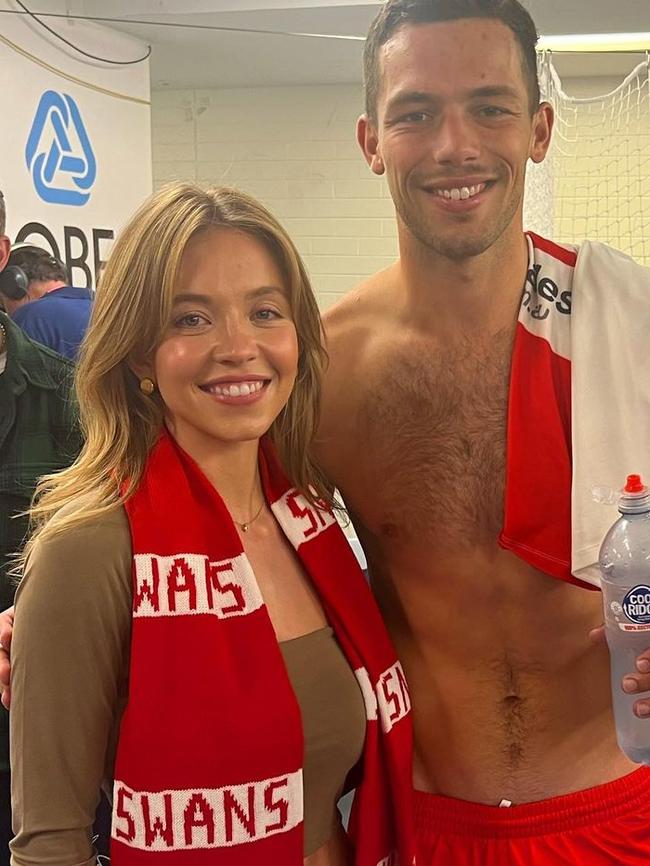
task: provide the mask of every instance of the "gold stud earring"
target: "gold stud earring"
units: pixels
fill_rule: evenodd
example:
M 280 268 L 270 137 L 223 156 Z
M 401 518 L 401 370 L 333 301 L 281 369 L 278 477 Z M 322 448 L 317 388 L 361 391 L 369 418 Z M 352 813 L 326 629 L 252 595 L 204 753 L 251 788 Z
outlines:
M 140 391 L 145 395 L 149 396 L 154 393 L 155 387 L 155 383 L 151 378 L 145 377 L 140 380 L 139 385 Z

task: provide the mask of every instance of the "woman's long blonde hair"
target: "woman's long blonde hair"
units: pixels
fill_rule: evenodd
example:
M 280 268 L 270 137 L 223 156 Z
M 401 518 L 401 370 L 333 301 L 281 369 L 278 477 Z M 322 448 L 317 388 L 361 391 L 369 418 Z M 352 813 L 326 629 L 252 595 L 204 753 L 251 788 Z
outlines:
M 113 509 L 133 494 L 143 473 L 149 451 L 157 439 L 163 422 L 163 405 L 158 395 L 144 396 L 129 365 L 136 357 L 139 363 L 152 359 L 170 317 L 173 293 L 183 254 L 190 239 L 203 228 L 222 227 L 243 231 L 265 245 L 286 280 L 299 346 L 298 376 L 289 400 L 269 431 L 289 478 L 313 502 L 320 498 L 331 504 L 330 491 L 310 458 L 310 445 L 317 428 L 321 378 L 325 360 L 318 309 L 305 268 L 288 234 L 259 202 L 238 190 L 223 187 L 206 190 L 191 184 L 176 183 L 165 186 L 143 204 L 117 238 L 97 292 L 89 328 L 81 349 L 75 381 L 85 445 L 76 461 L 68 469 L 42 477 L 37 487 L 30 514 L 32 533 L 21 558 L 23 564 L 34 542 L 96 518 Z M 55 514 L 83 494 L 84 510 L 70 509 L 52 521 Z

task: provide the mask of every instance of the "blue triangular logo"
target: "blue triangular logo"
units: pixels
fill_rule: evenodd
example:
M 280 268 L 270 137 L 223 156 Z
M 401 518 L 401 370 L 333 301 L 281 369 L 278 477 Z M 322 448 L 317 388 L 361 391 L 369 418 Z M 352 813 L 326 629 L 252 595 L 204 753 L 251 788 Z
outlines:
M 48 90 L 41 97 L 25 149 L 25 157 L 37 193 L 42 200 L 49 203 L 79 206 L 85 205 L 90 196 L 90 190 L 96 178 L 96 162 L 93 150 L 76 102 L 68 95 Z

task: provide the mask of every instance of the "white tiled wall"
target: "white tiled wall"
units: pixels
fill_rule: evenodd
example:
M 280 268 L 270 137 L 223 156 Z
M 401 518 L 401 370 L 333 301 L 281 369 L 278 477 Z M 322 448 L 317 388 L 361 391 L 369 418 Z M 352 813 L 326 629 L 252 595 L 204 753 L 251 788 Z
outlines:
M 152 95 L 154 182 L 156 188 L 173 179 L 195 180 L 203 185 L 220 184 L 234 185 L 258 197 L 285 225 L 304 257 L 323 310 L 362 278 L 390 264 L 397 255 L 394 212 L 385 181 L 371 174 L 355 141 L 355 123 L 362 106 L 360 85 L 340 86 L 234 89 L 203 91 L 156 91 Z

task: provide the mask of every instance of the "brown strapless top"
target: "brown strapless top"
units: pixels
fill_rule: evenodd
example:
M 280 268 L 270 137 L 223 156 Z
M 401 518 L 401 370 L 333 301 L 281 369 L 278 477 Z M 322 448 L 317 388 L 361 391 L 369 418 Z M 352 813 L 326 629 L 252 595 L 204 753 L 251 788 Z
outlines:
M 346 777 L 361 757 L 365 738 L 366 718 L 364 703 L 357 680 L 330 627 L 328 627 L 279 644 L 302 714 L 304 739 L 304 852 L 306 857 L 327 842 L 332 833 L 337 816 L 336 804 L 341 794 Z

